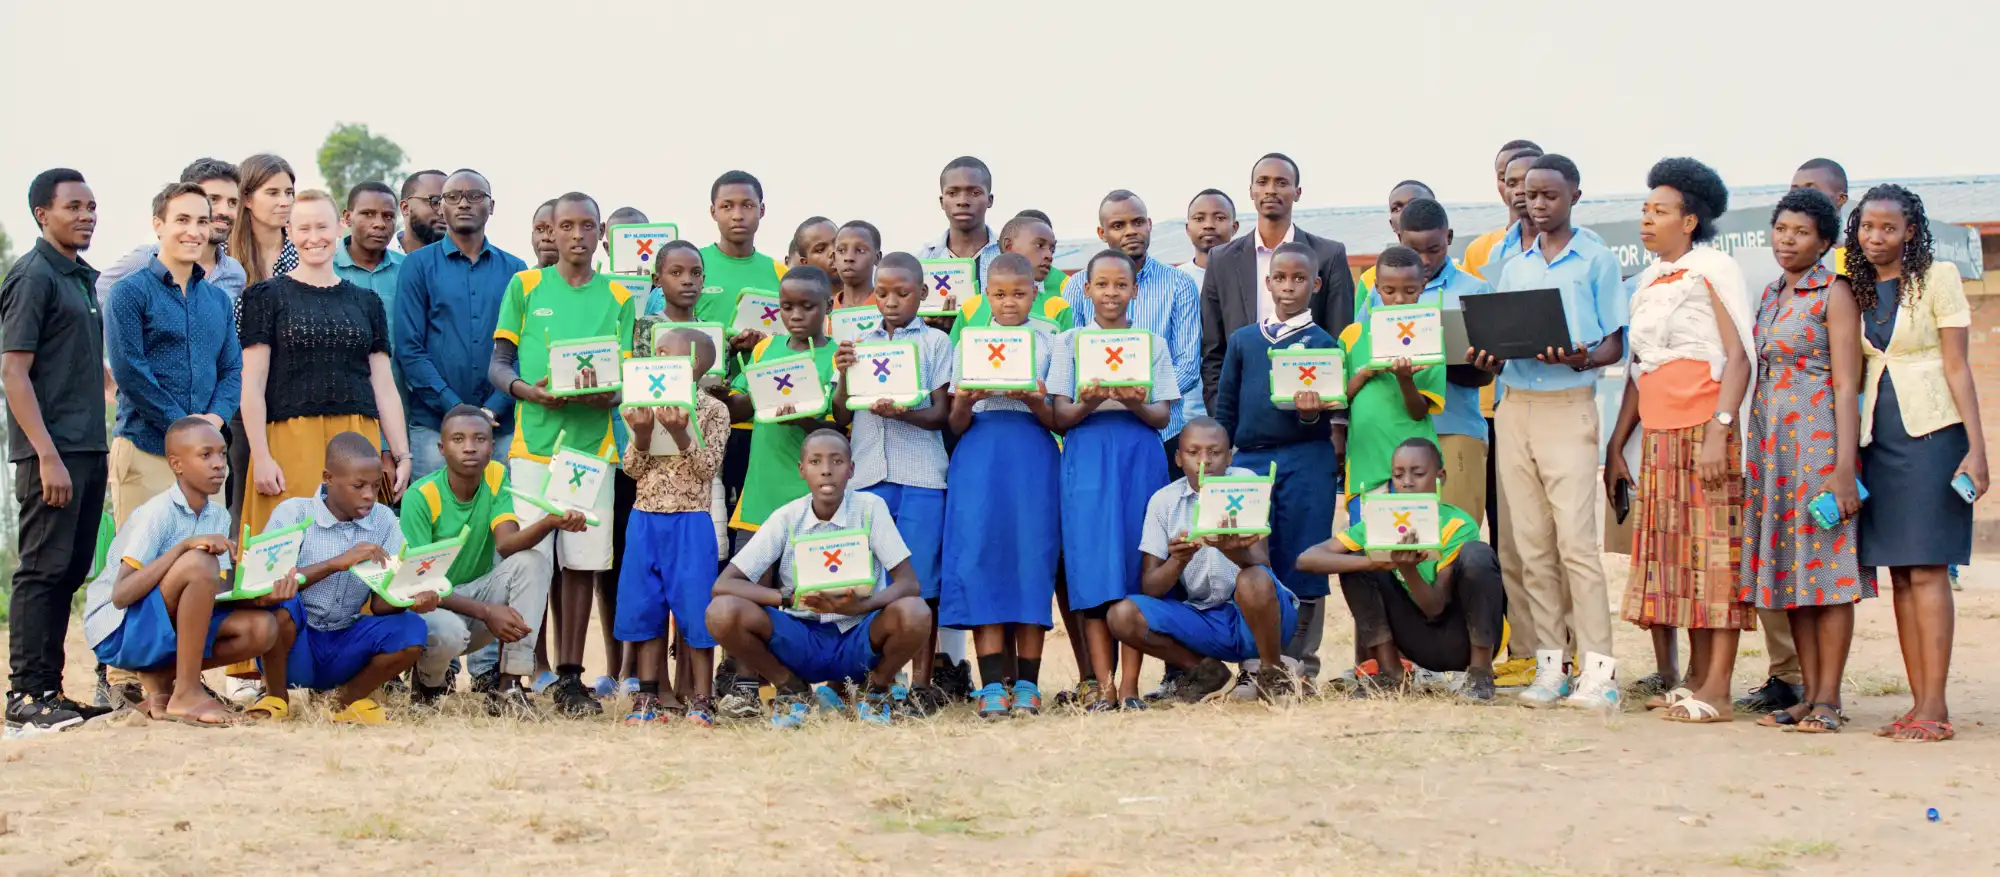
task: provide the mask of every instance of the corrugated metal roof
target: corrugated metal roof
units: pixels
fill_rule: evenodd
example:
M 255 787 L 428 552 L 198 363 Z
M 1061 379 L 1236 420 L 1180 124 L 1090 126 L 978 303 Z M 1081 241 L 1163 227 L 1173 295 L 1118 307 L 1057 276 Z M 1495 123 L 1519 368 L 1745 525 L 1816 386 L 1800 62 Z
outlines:
M 1909 188 L 1922 198 L 1931 220 L 1957 224 L 2000 221 L 2000 175 L 1854 181 L 1849 188 L 1855 198 L 1877 183 L 1896 182 Z M 1299 209 L 1294 222 L 1311 233 L 1343 242 L 1351 254 L 1375 253 L 1395 242 L 1388 228 L 1386 207 L 1380 206 Z M 1641 192 L 1583 199 L 1573 213 L 1579 225 L 1592 225 L 1636 220 L 1647 193 Z M 1475 236 L 1505 223 L 1507 211 L 1495 202 L 1446 204 L 1454 228 L 1458 230 L 1460 249 Z M 1151 254 L 1155 257 L 1178 265 L 1194 255 L 1184 229 L 1185 219 L 1157 217 Z M 1731 188 L 1731 209 L 1774 205 L 1789 188 L 1788 183 Z M 1079 270 L 1087 256 L 1103 248 L 1102 242 L 1093 237 L 1066 240 L 1059 243 L 1056 266 L 1067 271 Z M 1241 215 L 1244 230 L 1254 225 L 1254 214 Z

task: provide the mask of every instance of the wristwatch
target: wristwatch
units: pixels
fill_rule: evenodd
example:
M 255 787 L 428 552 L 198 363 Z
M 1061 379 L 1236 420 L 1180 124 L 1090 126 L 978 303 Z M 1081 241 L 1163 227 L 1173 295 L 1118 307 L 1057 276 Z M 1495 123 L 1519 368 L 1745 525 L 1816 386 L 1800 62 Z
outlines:
M 1717 411 L 1712 415 L 1712 419 L 1717 423 L 1726 428 L 1733 428 L 1736 419 L 1734 413 L 1723 411 Z

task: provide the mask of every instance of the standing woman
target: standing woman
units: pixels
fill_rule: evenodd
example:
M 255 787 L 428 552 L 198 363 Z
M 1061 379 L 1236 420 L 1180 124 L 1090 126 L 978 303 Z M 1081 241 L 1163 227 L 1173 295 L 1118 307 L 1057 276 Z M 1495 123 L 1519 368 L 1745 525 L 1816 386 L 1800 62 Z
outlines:
M 246 274 L 245 286 L 289 273 L 297 264 L 297 252 L 285 230 L 295 201 L 295 175 L 286 160 L 271 154 L 256 154 L 239 164 L 242 198 L 222 251 L 239 260 Z M 247 520 L 242 513 L 245 494 L 250 492 L 246 474 L 250 463 L 250 453 L 241 410 L 230 420 L 228 499 L 233 521 L 239 526 Z
M 1727 210 L 1728 190 L 1714 170 L 1691 158 L 1660 160 L 1647 175 L 1651 192 L 1642 209 L 1641 242 L 1660 259 L 1641 273 L 1630 307 L 1631 374 L 1612 438 L 1604 476 L 1608 492 L 1633 479 L 1617 450 L 1643 422 L 1642 473 L 1635 483 L 1640 516 L 1633 529 L 1632 566 L 1621 617 L 1644 628 L 1688 628 L 1692 647 L 1686 680 L 1656 703 L 1670 720 L 1696 723 L 1729 722 L 1729 689 L 1740 631 L 1754 628 L 1754 612 L 1739 599 L 1739 566 L 1743 530 L 1741 517 L 1742 453 L 1736 424 L 1752 377 L 1748 349 L 1752 310 L 1739 266 L 1712 245 L 1716 219 Z
M 1856 513 L 1863 507 L 1856 491 L 1861 372 L 1860 309 L 1853 286 L 1821 263 L 1841 233 L 1838 209 L 1822 192 L 1803 188 L 1789 192 L 1773 210 L 1771 243 L 1784 275 L 1764 290 L 1754 333 L 1759 378 L 1747 422 L 1749 455 L 1741 576 L 1744 596 L 1758 608 L 1786 612 L 1797 647 L 1804 686 L 1802 702 L 1764 717 L 1757 723 L 1819 733 L 1838 732 L 1843 722 L 1840 688 L 1852 638 L 1855 604 L 1878 593 L 1874 567 L 1859 565 Z M 1834 527 L 1821 526 L 1808 506 L 1823 493 L 1831 493 L 1842 518 Z
M 1988 489 L 1988 467 L 1974 382 L 1968 359 L 1969 307 L 1954 266 L 1933 260 L 1932 242 L 1921 198 L 1900 186 L 1885 184 L 1870 189 L 1849 217 L 1846 229 L 1847 266 L 1862 318 L 1866 367 L 1860 423 L 1861 471 L 1872 497 L 1861 508 L 1859 563 L 1864 567 L 1890 566 L 1895 616 L 1906 672 L 1916 702 L 1911 710 L 1876 733 L 1899 741 L 1936 743 L 1954 737 L 1946 701 L 1946 683 L 1954 633 L 1954 600 L 1946 577 L 1947 564 L 1968 564 L 1974 507 L 1951 486 L 1959 475 L 1968 477 L 1974 498 Z
M 295 245 L 286 231 L 296 198 L 295 187 L 296 178 L 290 165 L 281 157 L 270 154 L 258 154 L 245 159 L 239 167 L 242 180 L 242 201 L 227 244 L 227 252 L 242 264 L 250 284 L 287 274 L 298 265 L 299 257 Z
M 341 432 L 356 432 L 372 440 L 384 435 L 397 463 L 388 493 L 398 497 L 408 483 L 410 465 L 404 412 L 390 372 L 388 328 L 380 299 L 370 291 L 335 276 L 332 258 L 342 236 L 337 211 L 329 195 L 315 190 L 300 194 L 290 217 L 289 235 L 298 247 L 299 265 L 287 275 L 273 277 L 246 288 L 241 301 L 240 333 L 244 351 L 242 415 L 252 457 L 242 522 L 259 533 L 278 503 L 287 498 L 315 495 L 328 441 Z

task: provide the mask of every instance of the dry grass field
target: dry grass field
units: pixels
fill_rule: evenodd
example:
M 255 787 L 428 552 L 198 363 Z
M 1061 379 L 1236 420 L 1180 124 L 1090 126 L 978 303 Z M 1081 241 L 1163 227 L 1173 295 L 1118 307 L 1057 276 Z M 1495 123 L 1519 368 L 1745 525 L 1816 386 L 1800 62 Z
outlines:
M 1940 745 L 1891 744 L 1868 734 L 1906 703 L 1888 601 L 1864 605 L 1852 662 L 1845 734 L 1809 736 L 1756 727 L 1746 715 L 1728 727 L 1673 725 L 1633 708 L 1615 717 L 1460 706 L 1437 700 L 1215 705 L 983 724 L 962 707 L 934 720 L 878 730 L 835 718 L 789 734 L 753 722 L 713 729 L 624 729 L 612 719 L 527 725 L 488 719 L 459 704 L 442 716 L 372 729 L 332 727 L 311 707 L 289 725 L 210 731 L 123 717 L 58 737 L 0 744 L 0 874 L 1019 874 L 1659 874 L 2000 872 L 1990 835 L 2000 816 L 2000 722 L 2000 566 L 1968 570 L 1952 682 L 1959 739 Z M 1645 636 L 1621 623 L 1618 648 L 1631 678 L 1651 670 Z M 1351 652 L 1343 608 L 1329 624 L 1326 665 L 1343 669 Z M 1738 690 L 1763 676 L 1762 637 L 1744 637 Z M 1051 690 L 1074 678 L 1065 641 L 1054 641 L 1045 678 Z M 73 637 L 70 692 L 88 693 L 87 653 Z M 1606 557 L 1617 585 L 1624 558 Z

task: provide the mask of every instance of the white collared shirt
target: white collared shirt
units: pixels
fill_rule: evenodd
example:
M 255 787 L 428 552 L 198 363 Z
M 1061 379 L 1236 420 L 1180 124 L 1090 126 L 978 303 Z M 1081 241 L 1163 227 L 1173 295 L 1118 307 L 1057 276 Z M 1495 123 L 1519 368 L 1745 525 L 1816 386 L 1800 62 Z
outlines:
M 1255 250 L 1257 262 L 1256 284 L 1257 288 L 1257 314 L 1260 322 L 1271 319 L 1275 311 L 1275 304 L 1268 289 L 1267 280 L 1271 263 L 1276 247 L 1266 247 L 1257 229 L 1253 226 L 1250 232 Z M 1296 237 L 1296 223 L 1288 224 L 1284 237 L 1278 244 L 1293 243 Z

